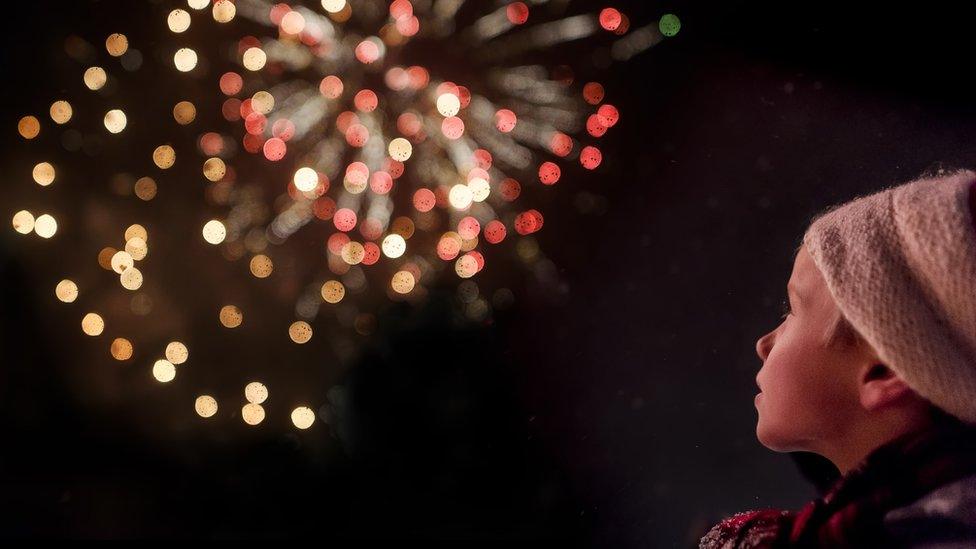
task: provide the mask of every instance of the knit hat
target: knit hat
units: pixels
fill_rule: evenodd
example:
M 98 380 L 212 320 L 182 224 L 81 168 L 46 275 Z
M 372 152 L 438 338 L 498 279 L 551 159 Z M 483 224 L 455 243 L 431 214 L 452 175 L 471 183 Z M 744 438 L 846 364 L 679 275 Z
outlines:
M 923 177 L 832 207 L 815 217 L 802 240 L 826 281 L 827 286 L 842 314 L 885 363 L 922 397 L 965 422 L 976 423 L 976 225 L 972 208 L 976 205 L 976 173 L 967 169 L 939 176 Z

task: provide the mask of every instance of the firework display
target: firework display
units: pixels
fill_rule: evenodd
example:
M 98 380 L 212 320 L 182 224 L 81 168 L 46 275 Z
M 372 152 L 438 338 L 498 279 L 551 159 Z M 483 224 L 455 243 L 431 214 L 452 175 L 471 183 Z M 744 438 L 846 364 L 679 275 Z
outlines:
M 337 355 L 348 355 L 375 330 L 381 309 L 392 302 L 418 303 L 436 286 L 452 285 L 461 317 L 482 323 L 515 299 L 501 276 L 480 284 L 481 273 L 530 267 L 545 259 L 532 234 L 551 227 L 544 205 L 567 177 L 598 177 L 601 164 L 613 158 L 600 141 L 621 119 L 610 90 L 591 74 L 645 51 L 680 30 L 680 19 L 669 13 L 637 29 L 618 9 L 560 0 L 523 2 L 323 0 L 319 3 L 271 3 L 261 0 L 189 0 L 155 5 L 156 26 L 140 41 L 127 29 L 96 38 L 80 30 L 65 41 L 65 49 L 88 96 L 84 100 L 50 90 L 49 111 L 21 115 L 16 130 L 27 145 L 29 172 L 38 194 L 24 204 L 6 203 L 15 233 L 51 242 L 43 252 L 62 255 L 61 273 L 51 274 L 52 295 L 111 358 L 145 370 L 160 384 L 172 384 L 187 366 L 212 369 L 207 387 L 181 408 L 209 421 L 224 415 L 257 426 L 271 413 L 288 418 L 295 429 L 310 429 L 327 416 L 325 401 L 286 402 L 272 412 L 268 380 L 211 360 L 194 365 L 194 341 L 221 330 L 235 348 L 255 344 L 249 323 L 270 334 L 259 344 L 308 348 L 308 368 L 324 369 L 308 344 L 325 338 Z M 86 180 L 97 181 L 83 205 L 56 198 L 59 188 L 81 180 L 62 168 L 65 155 L 84 158 Z M 216 257 L 225 268 L 195 268 L 191 283 L 203 288 L 207 303 L 173 304 L 169 290 L 190 280 L 180 274 Z M 288 313 L 288 321 L 251 320 L 271 308 Z M 581 52 L 599 49 L 600 55 L 587 58 L 582 79 L 574 66 Z M 153 92 L 160 77 L 174 94 Z M 179 226 L 167 223 L 169 218 L 196 220 Z

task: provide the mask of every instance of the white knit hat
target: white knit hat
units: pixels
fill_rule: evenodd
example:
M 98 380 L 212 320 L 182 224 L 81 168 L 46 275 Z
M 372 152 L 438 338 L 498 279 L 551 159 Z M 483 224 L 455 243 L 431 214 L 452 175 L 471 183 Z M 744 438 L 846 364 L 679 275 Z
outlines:
M 970 201 L 976 201 L 976 172 L 964 170 L 941 176 L 925 177 L 835 206 L 815 217 L 802 240 L 825 279 L 827 286 L 844 317 L 877 352 L 881 360 L 921 396 L 943 410 L 967 422 L 976 423 L 976 225 Z

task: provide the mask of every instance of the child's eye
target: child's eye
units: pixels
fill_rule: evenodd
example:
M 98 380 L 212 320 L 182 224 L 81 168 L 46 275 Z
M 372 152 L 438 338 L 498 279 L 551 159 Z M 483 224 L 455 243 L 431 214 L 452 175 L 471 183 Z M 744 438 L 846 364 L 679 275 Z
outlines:
M 782 302 L 781 308 L 782 316 L 781 318 L 785 319 L 788 315 L 792 313 L 791 307 L 788 298 L 784 298 Z

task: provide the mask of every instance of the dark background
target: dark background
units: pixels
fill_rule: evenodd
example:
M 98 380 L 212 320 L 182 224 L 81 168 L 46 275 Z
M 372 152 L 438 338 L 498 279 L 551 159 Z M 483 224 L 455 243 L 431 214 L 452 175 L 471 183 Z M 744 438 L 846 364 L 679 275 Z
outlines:
M 513 284 L 516 304 L 488 326 L 457 326 L 438 291 L 425 307 L 390 306 L 354 364 L 330 382 L 342 385 L 345 416 L 297 434 L 281 416 L 257 431 L 230 419 L 217 428 L 191 417 L 192 392 L 173 388 L 183 399 L 174 417 L 173 395 L 130 387 L 146 384 L 144 373 L 92 395 L 82 381 L 113 365 L 82 351 L 87 339 L 52 300 L 49 278 L 31 270 L 24 257 L 45 252 L 6 228 L 0 232 L 0 409 L 4 434 L 0 447 L 0 534 L 7 536 L 395 537 L 449 539 L 544 539 L 584 546 L 691 547 L 711 524 L 735 511 L 768 506 L 796 507 L 817 493 L 792 458 L 766 450 L 754 439 L 755 340 L 776 325 L 795 247 L 811 216 L 824 207 L 940 167 L 973 167 L 972 16 L 949 3 L 745 2 L 633 2 L 617 2 L 637 28 L 670 11 L 682 17 L 682 32 L 626 64 L 613 64 L 604 83 L 623 113 L 596 177 L 564 180 L 537 240 L 559 271 L 561 291 L 543 291 L 530 276 Z M 138 28 L 139 18 L 112 16 L 112 2 L 21 3 L 2 19 L 4 163 L 17 164 L 16 120 L 27 110 L 44 111 L 63 76 L 63 37 L 84 28 L 97 38 L 121 25 Z M 603 214 L 578 212 L 572 200 L 584 191 L 607 199 Z M 22 206 L 3 198 L 5 219 Z M 1 185 L 24 187 L 28 182 L 8 175 Z

